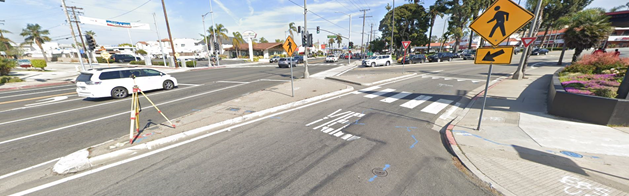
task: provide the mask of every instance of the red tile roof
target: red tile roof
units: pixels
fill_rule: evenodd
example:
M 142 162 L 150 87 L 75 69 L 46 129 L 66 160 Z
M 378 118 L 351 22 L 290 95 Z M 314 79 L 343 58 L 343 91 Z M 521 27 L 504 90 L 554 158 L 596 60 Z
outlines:
M 257 43 L 253 45 L 253 49 L 256 50 L 263 50 L 275 47 L 280 46 L 283 44 L 281 43 Z M 242 43 L 238 49 L 241 50 L 248 50 L 248 43 Z M 233 47 L 229 47 L 231 48 L 227 48 L 224 50 L 237 50 Z
M 559 34 L 563 33 L 568 29 L 566 28 L 559 30 L 549 30 L 547 36 L 550 35 L 558 34 L 559 32 Z M 546 31 L 541 31 L 537 33 L 537 36 L 543 36 L 545 32 Z

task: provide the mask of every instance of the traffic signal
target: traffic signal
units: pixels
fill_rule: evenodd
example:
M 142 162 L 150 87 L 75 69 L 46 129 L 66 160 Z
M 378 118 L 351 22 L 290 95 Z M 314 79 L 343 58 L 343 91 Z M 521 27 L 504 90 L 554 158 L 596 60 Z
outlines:
M 353 49 L 353 42 L 349 42 L 349 49 Z
M 313 37 L 312 34 L 308 34 L 308 45 L 309 47 L 313 47 L 313 39 L 312 41 Z
M 302 37 L 302 44 L 304 47 L 308 46 L 308 36 L 304 34 Z
M 214 45 L 213 43 L 215 50 L 219 50 L 219 44 L 216 42 L 214 42 Z
M 96 49 L 97 45 L 95 39 L 94 40 L 93 36 L 89 35 L 85 35 L 86 41 L 88 46 L 88 50 L 90 50 L 91 51 Z
M 320 32 L 320 27 L 318 25 L 316 29 L 318 35 Z
M 297 33 L 301 33 L 301 26 L 298 26 L 297 31 Z

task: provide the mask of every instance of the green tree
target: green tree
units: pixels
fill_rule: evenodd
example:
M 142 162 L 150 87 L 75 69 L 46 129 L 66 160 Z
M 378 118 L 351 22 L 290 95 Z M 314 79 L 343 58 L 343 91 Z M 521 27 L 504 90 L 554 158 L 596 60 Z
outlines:
M 86 31 L 85 34 L 88 35 L 92 36 L 96 36 L 95 32 L 90 30 L 88 31 Z
M 209 34 L 209 35 L 208 39 L 211 40 L 207 43 L 214 43 L 214 38 L 216 35 L 216 38 L 219 43 L 219 45 L 222 45 L 223 44 L 223 40 L 227 40 L 229 38 L 227 34 L 229 31 L 225 27 L 223 24 L 217 24 L 215 29 L 214 26 L 210 26 L 207 31 Z M 219 50 L 220 52 L 220 48 L 215 50 Z
M 437 17 L 443 17 L 447 8 L 446 9 L 444 2 L 443 4 L 443 0 L 437 0 L 434 5 L 430 6 L 428 12 L 428 14 L 430 18 L 430 29 L 428 39 L 428 43 L 433 43 L 431 42 L 436 40 L 437 39 L 433 39 L 432 32 L 434 28 L 434 24 Z M 428 44 L 427 52 L 428 51 L 430 51 L 430 44 Z
M 0 51 L 7 51 L 11 49 L 11 47 L 10 43 L 16 43 L 11 40 L 5 37 L 4 38 L 4 33 L 13 33 L 7 30 L 1 29 L 0 30 Z
M 378 29 L 383 33 L 386 42 L 390 42 L 390 36 L 393 31 L 393 43 L 396 48 L 402 48 L 401 41 L 411 41 L 412 45 L 424 45 L 428 43 L 428 36 L 426 35 L 430 22 L 430 17 L 423 6 L 416 4 L 405 4 L 395 8 L 394 25 L 391 24 L 391 19 L 393 16 L 393 11 L 391 8 L 380 22 Z
M 327 46 L 332 47 L 335 42 L 334 38 L 329 38 L 328 43 L 329 45 Z
M 143 55 L 147 55 L 147 52 L 144 50 L 140 49 L 140 50 L 135 51 L 136 54 Z
M 562 17 L 582 10 L 592 2 L 592 0 L 543 0 L 542 3 L 543 8 L 541 11 L 540 15 L 542 15 L 542 22 L 539 28 L 545 28 L 544 32 L 545 32 L 540 43 L 540 45 L 545 43 L 547 39 L 547 35 L 551 27 L 556 26 L 556 22 Z M 535 7 L 537 2 L 538 1 L 529 1 L 531 2 L 535 2 Z
M 279 39 L 275 39 L 275 43 L 284 43 L 284 40 Z
M 609 18 L 602 9 L 593 8 L 584 10 L 577 13 L 572 16 L 570 25 L 566 31 L 564 36 L 565 44 L 571 48 L 575 48 L 575 51 L 571 62 L 576 62 L 578 58 L 584 49 L 593 47 L 608 36 L 613 30 L 609 21 Z
M 290 22 L 292 23 L 289 23 L 289 27 L 288 29 L 290 34 L 293 39 L 295 39 L 294 34 L 295 31 L 296 33 L 297 29 L 297 25 L 296 27 L 294 22 Z
M 133 47 L 133 45 L 129 43 L 122 43 L 117 46 L 119 47 Z
M 340 48 L 340 44 L 342 43 L 343 39 L 341 35 L 342 34 L 337 34 L 336 38 L 336 42 L 339 48 Z
M 45 60 L 48 61 L 48 59 L 45 50 L 44 50 L 42 45 L 46 42 L 52 40 L 46 35 L 50 34 L 48 30 L 41 30 L 41 26 L 38 24 L 27 24 L 27 27 L 24 29 L 22 29 L 21 36 L 25 37 L 25 42 L 30 44 L 35 43 L 40 49 L 41 50 Z
M 375 52 L 381 52 L 384 48 L 385 50 L 386 43 L 383 39 L 379 38 L 370 42 L 370 43 L 369 47 L 370 51 Z
M 263 37 L 262 36 L 259 40 L 260 43 L 268 43 L 270 42 Z
M 241 33 L 237 31 L 235 32 L 233 32 L 233 36 L 232 41 L 234 47 L 236 48 L 237 52 L 237 56 L 240 56 L 239 49 L 240 51 L 240 45 L 245 42 L 243 38 Z

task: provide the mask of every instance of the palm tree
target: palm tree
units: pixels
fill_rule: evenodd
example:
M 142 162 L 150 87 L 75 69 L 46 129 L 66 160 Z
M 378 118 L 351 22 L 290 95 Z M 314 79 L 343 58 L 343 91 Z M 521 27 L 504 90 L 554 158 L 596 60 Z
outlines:
M 41 50 L 45 60 L 48 61 L 46 53 L 43 48 L 42 45 L 43 43 L 52 40 L 46 35 L 50 35 L 48 30 L 41 30 L 41 26 L 38 24 L 27 24 L 27 27 L 19 34 L 24 37 L 25 37 L 25 42 L 33 44 L 32 43 L 34 42 L 40 49 Z
M 261 37 L 259 41 L 261 43 L 269 43 L 269 41 L 263 37 Z
M 584 49 L 593 47 L 600 42 L 598 41 L 605 39 L 608 34 L 612 31 L 611 23 L 609 22 L 609 18 L 602 9 L 592 8 L 594 9 L 588 9 L 578 12 L 572 16 L 571 21 L 572 21 L 565 33 L 564 38 L 566 46 L 572 48 L 576 48 L 571 62 L 576 62 L 578 58 Z
M 216 32 L 217 36 L 216 34 L 217 37 L 216 38 L 221 46 L 222 46 L 222 40 L 226 40 L 229 38 L 227 34 L 228 32 L 228 30 L 221 24 L 217 24 L 215 29 L 214 26 L 210 26 L 208 30 L 209 36 L 207 37 L 212 38 L 212 39 L 209 40 L 213 40 L 213 38 L 215 35 Z M 218 51 L 220 51 L 220 47 L 219 49 L 215 49 Z M 212 42 L 213 44 L 213 41 Z
M 294 22 L 290 22 L 292 23 L 289 23 L 289 29 L 288 29 L 290 34 L 293 39 L 295 38 L 294 36 L 294 32 L 298 31 L 297 30 L 297 27 L 296 27 Z
M 435 4 L 429 7 L 428 15 L 430 15 L 430 29 L 428 38 L 429 38 L 428 42 L 429 42 L 428 46 L 427 51 L 430 51 L 430 43 L 432 43 L 432 32 L 434 28 L 434 24 L 437 17 L 443 17 L 446 10 L 446 8 L 442 1 L 441 0 L 437 0 L 437 2 L 435 2 Z
M 275 43 L 283 43 L 284 41 L 280 39 L 275 39 Z
M 334 38 L 331 38 L 328 40 L 329 46 L 332 46 L 335 42 Z
M 88 31 L 86 31 L 85 34 L 88 35 L 89 35 L 94 37 L 95 36 L 95 32 L 94 32 L 90 30 Z
M 337 42 L 339 49 L 340 47 L 341 42 L 342 44 L 342 39 L 341 34 L 337 34 L 336 38 L 336 42 Z
M 5 37 L 4 38 L 4 33 L 13 33 L 7 30 L 1 29 L 0 30 L 0 43 L 3 43 L 5 47 L 5 51 L 6 50 L 8 51 L 10 48 L 10 43 L 16 43 L 11 40 Z
M 236 49 L 237 50 L 237 54 L 236 56 L 238 57 L 240 53 L 239 54 L 240 45 L 245 42 L 240 32 L 233 32 L 233 36 L 232 41 L 233 45 Z

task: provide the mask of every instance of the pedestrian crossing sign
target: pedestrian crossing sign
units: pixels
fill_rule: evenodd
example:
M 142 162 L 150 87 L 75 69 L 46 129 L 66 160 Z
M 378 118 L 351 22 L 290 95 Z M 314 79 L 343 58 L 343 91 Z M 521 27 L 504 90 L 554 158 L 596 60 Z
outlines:
M 533 14 L 516 3 L 510 0 L 497 0 L 483 13 L 475 20 L 471 24 L 469 27 L 494 46 L 497 46 L 510 36 L 512 34 L 517 31 L 529 22 L 533 18 Z
M 286 40 L 283 44 L 283 48 L 287 53 L 288 56 L 293 56 L 293 54 L 295 51 L 297 47 L 297 46 L 291 36 L 288 36 Z

